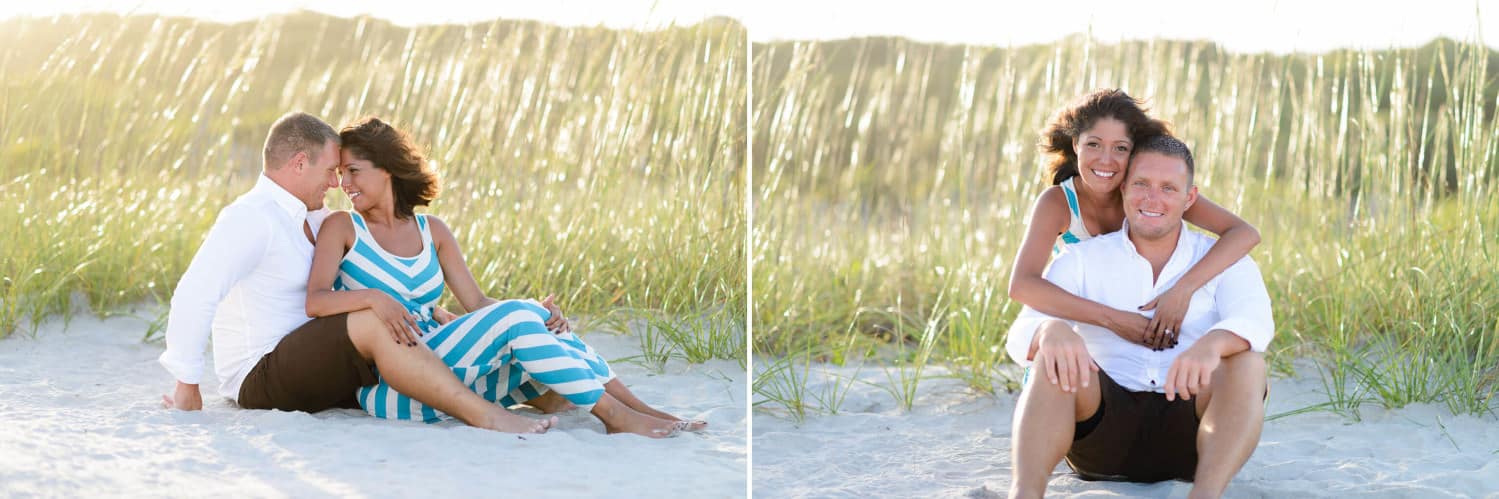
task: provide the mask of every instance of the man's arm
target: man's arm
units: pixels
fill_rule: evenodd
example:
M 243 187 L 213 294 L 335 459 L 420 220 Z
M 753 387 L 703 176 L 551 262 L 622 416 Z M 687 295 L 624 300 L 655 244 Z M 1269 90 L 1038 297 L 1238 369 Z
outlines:
M 1188 401 L 1211 383 L 1212 376 L 1222 359 L 1245 351 L 1264 352 L 1273 334 L 1274 323 L 1268 294 L 1258 268 L 1250 258 L 1245 257 L 1223 272 L 1215 294 L 1214 307 L 1221 320 L 1209 328 L 1209 332 L 1178 356 L 1168 371 L 1163 389 L 1168 400 L 1173 400 L 1179 395 Z
M 1006 350 L 1014 361 L 1022 366 L 1029 367 L 1039 346 L 1036 341 L 1036 334 L 1041 325 L 1052 320 L 1063 320 L 1040 312 L 1029 306 L 1025 306 L 1010 327 L 1006 339 Z M 1082 261 L 1073 250 L 1068 249 L 1058 256 L 1045 271 L 1043 277 L 1064 290 L 1075 295 L 1081 295 L 1083 279 Z
M 201 397 L 198 387 L 203 375 L 205 350 L 211 333 L 212 322 L 219 303 L 235 284 L 250 274 L 259 264 L 268 248 L 270 233 L 269 221 L 247 206 L 230 206 L 221 213 L 175 288 L 171 302 L 165 337 L 167 348 L 158 360 L 177 380 L 173 398 L 164 400 L 168 405 L 187 410 L 201 409 Z

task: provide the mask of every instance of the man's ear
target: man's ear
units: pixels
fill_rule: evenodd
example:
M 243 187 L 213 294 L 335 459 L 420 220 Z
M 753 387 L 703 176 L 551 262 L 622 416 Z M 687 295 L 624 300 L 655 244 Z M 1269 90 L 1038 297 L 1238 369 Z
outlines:
M 297 151 L 291 159 L 291 164 L 297 173 L 302 173 L 308 165 L 308 155 L 302 151 Z
M 1188 197 L 1185 205 L 1183 211 L 1185 211 L 1193 206 L 1199 195 L 1198 191 L 1198 187 L 1196 185 L 1192 185 L 1189 189 L 1188 193 Z

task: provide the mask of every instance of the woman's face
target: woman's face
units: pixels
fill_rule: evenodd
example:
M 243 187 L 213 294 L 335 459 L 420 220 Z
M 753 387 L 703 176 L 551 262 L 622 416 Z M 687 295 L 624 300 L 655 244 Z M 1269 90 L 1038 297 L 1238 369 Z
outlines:
M 1125 123 L 1111 117 L 1104 117 L 1095 121 L 1092 127 L 1082 132 L 1074 141 L 1074 147 L 1078 160 L 1079 177 L 1085 186 L 1096 193 L 1106 193 L 1118 189 L 1124 178 L 1124 172 L 1128 164 L 1132 145 Z
M 392 201 L 391 183 L 389 173 L 374 166 L 370 161 L 360 158 L 348 149 L 342 149 L 341 154 L 341 164 L 340 168 L 341 178 L 340 187 L 349 198 L 356 211 L 364 211 L 374 206 Z

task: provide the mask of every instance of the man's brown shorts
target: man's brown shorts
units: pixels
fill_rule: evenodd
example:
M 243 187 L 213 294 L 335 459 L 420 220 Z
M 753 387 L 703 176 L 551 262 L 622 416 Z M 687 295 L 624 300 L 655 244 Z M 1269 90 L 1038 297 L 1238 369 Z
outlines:
M 1123 480 L 1137 482 L 1156 482 L 1173 479 L 1192 481 L 1197 463 L 1196 434 L 1200 422 L 1195 411 L 1195 401 L 1178 398 L 1174 401 L 1167 401 L 1164 394 L 1152 392 L 1130 392 L 1119 385 L 1102 371 L 1098 371 L 1101 395 L 1099 410 L 1086 421 L 1078 423 L 1072 445 L 1066 457 L 1069 466 L 1084 480 Z
M 240 388 L 238 403 L 242 408 L 314 412 L 332 408 L 360 408 L 354 394 L 359 387 L 377 384 L 377 380 L 373 365 L 363 359 L 347 334 L 346 313 L 312 319 L 285 336 L 272 351 L 261 358 L 247 375 Z

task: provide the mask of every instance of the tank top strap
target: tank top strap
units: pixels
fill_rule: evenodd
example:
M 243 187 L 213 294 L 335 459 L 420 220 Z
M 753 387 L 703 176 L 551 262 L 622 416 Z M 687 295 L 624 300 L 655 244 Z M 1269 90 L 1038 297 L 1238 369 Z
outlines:
M 416 219 L 424 248 L 433 248 L 433 237 L 432 237 L 426 214 L 416 214 Z
M 1075 218 L 1080 216 L 1080 209 L 1074 184 L 1075 177 L 1065 180 L 1060 184 L 1065 196 L 1070 214 Z
M 372 234 L 370 233 L 366 222 L 360 214 L 356 211 L 350 209 L 349 213 L 356 231 L 356 239 L 361 240 L 368 238 L 372 238 Z
M 1074 182 L 1075 177 L 1066 180 L 1058 184 L 1064 193 L 1067 203 L 1069 214 L 1069 223 L 1066 230 L 1059 237 L 1058 243 L 1054 245 L 1053 253 L 1060 253 L 1060 246 L 1074 244 L 1094 237 L 1087 230 L 1081 214 Z

